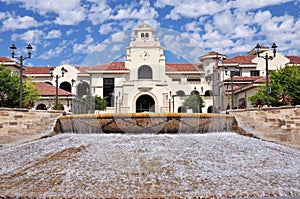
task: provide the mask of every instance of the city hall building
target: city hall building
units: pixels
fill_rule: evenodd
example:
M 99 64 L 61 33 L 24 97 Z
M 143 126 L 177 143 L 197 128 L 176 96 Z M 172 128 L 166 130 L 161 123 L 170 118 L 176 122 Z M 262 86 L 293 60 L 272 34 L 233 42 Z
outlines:
M 205 101 L 201 112 L 220 112 L 232 108 L 246 108 L 252 106 L 246 99 L 255 93 L 259 87 L 263 86 L 265 81 L 265 61 L 257 56 L 253 49 L 247 55 L 228 58 L 219 52 L 211 52 L 199 57 L 199 63 L 168 63 L 164 54 L 164 49 L 156 38 L 154 29 L 144 22 L 133 32 L 134 36 L 126 50 L 124 61 L 120 62 L 100 63 L 96 66 L 82 66 L 62 65 L 54 67 L 44 66 L 29 66 L 24 69 L 24 78 L 31 76 L 41 91 L 41 99 L 35 103 L 35 109 L 48 109 L 55 103 L 56 89 L 56 76 L 58 76 L 58 95 L 59 103 L 64 104 L 65 110 L 76 113 L 79 108 L 82 97 L 88 95 L 99 96 L 107 100 L 107 108 L 103 112 L 116 113 L 127 113 L 150 112 L 160 113 L 169 112 L 192 112 L 183 106 L 184 100 L 192 94 L 198 94 Z M 278 52 L 276 57 L 270 61 L 269 70 L 276 70 L 280 67 L 296 64 L 300 66 L 300 56 L 286 56 Z M 17 73 L 20 69 L 20 65 L 13 60 L 5 57 L 0 57 L 0 63 Z M 263 47 L 261 53 L 262 57 L 265 53 L 273 54 L 269 48 Z M 238 71 L 232 77 L 230 71 Z M 52 77 L 50 73 L 50 68 L 54 68 Z M 63 68 L 65 72 L 61 77 Z

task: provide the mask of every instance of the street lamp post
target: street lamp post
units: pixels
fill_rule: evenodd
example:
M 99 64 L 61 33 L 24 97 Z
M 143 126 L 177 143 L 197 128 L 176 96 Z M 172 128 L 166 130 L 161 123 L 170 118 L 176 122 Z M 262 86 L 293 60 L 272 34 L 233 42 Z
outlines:
M 265 59 L 266 63 L 266 84 L 267 100 L 267 105 L 269 108 L 270 104 L 270 99 L 269 82 L 269 76 L 268 61 L 269 59 L 273 59 L 273 57 L 268 55 L 268 53 L 265 54 L 265 56 L 260 56 L 260 53 L 261 47 L 258 42 L 255 48 L 256 48 L 257 56 L 257 57 Z M 274 43 L 273 44 L 271 47 L 273 50 L 273 56 L 276 57 L 276 50 L 278 46 Z
M 234 97 L 233 93 L 234 95 L 233 84 L 233 77 L 235 76 L 239 76 L 240 74 L 239 70 L 237 68 L 236 70 L 230 71 L 231 88 L 231 109 L 235 108 L 234 107 Z M 228 71 L 229 70 L 225 69 L 225 73 L 227 76 Z
M 60 77 L 64 77 L 64 74 L 66 71 L 63 66 L 61 69 L 61 74 L 62 74 L 61 76 L 57 75 L 54 76 L 53 71 L 54 73 L 54 68 L 50 68 L 50 75 L 51 77 L 55 77 L 56 87 L 56 93 L 55 106 L 55 110 L 58 110 L 58 80 Z
M 20 108 L 22 108 L 23 98 L 22 91 L 23 93 L 23 87 L 22 83 L 23 75 L 23 61 L 28 58 L 30 59 L 31 57 L 32 51 L 32 47 L 29 43 L 26 47 L 28 55 L 26 58 L 26 56 L 24 57 L 21 55 L 16 57 L 15 54 L 16 49 L 17 49 L 15 45 L 13 44 L 10 46 L 12 58 L 16 58 L 17 59 L 20 61 Z
M 170 90 L 169 95 L 169 112 L 171 112 L 171 104 L 172 92 Z

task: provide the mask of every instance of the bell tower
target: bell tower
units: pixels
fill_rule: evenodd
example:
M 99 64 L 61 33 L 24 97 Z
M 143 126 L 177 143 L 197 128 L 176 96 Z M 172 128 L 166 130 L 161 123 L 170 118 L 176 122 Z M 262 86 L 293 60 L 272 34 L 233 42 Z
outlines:
M 165 74 L 165 59 L 163 47 L 161 47 L 160 42 L 156 39 L 155 34 L 156 31 L 150 25 L 146 23 L 142 23 L 138 28 L 133 31 L 133 37 L 129 45 L 126 49 L 125 67 L 130 69 L 130 79 L 135 80 L 139 79 L 138 74 L 138 69 L 143 66 L 147 66 L 151 70 L 153 75 L 151 80 L 161 80 L 164 78 L 162 74 Z

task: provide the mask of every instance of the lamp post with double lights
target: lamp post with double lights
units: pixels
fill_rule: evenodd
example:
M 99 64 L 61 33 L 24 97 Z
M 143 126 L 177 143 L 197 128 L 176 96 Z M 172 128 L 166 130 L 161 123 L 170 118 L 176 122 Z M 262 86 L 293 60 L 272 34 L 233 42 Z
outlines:
M 54 68 L 50 68 L 50 75 L 51 77 L 55 77 L 56 87 L 56 93 L 55 106 L 55 110 L 58 110 L 58 80 L 60 77 L 64 77 L 64 74 L 66 71 L 63 66 L 61 69 L 61 76 L 57 75 L 54 76 L 53 71 L 54 73 Z
M 28 55 L 27 58 L 25 55 L 25 57 L 21 55 L 19 56 L 15 56 L 15 52 L 17 48 L 16 47 L 13 43 L 10 47 L 12 58 L 15 58 L 19 60 L 20 62 L 20 108 L 22 108 L 23 98 L 23 93 L 22 95 L 23 89 L 22 81 L 23 77 L 23 61 L 28 58 L 29 59 L 31 58 L 32 50 L 33 49 L 31 45 L 29 43 L 26 47 Z
M 226 67 L 225 70 L 225 75 L 229 74 L 227 73 L 230 72 L 231 88 L 231 109 L 235 108 L 234 107 L 234 97 L 233 93 L 234 95 L 233 84 L 233 77 L 236 76 L 240 76 L 240 70 L 239 72 L 238 68 L 237 66 L 236 70 L 231 70 L 229 71 Z
M 267 105 L 269 108 L 270 104 L 270 96 L 269 81 L 269 77 L 268 60 L 270 59 L 274 59 L 272 58 L 276 57 L 276 50 L 278 46 L 274 43 L 273 44 L 271 47 L 273 50 L 273 57 L 268 55 L 268 53 L 265 54 L 265 56 L 260 56 L 260 53 L 261 47 L 258 42 L 255 48 L 256 49 L 257 57 L 265 59 L 266 63 L 266 84 L 267 100 Z

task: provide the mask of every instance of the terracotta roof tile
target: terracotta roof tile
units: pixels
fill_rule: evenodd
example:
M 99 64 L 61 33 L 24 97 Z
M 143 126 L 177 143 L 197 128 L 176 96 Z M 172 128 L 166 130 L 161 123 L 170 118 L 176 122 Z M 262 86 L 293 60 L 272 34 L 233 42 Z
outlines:
M 0 63 L 3 62 L 16 62 L 14 60 L 6 57 L 0 57 Z
M 210 56 L 212 55 L 216 55 L 225 56 L 223 54 L 215 51 L 212 51 L 208 53 L 200 57 Z
M 261 76 L 234 76 L 233 79 L 234 82 L 253 82 L 262 78 L 265 78 Z M 226 82 L 231 82 L 231 78 L 229 78 L 227 79 L 223 80 Z
M 80 73 L 87 73 L 87 69 L 88 70 L 93 67 L 85 66 L 77 66 L 75 67 L 79 72 Z
M 169 63 L 171 64 L 166 64 L 166 71 L 170 72 L 175 71 L 183 71 L 187 72 L 189 71 L 193 72 L 198 71 L 203 71 L 203 69 L 201 69 L 201 65 L 200 64 L 184 63 Z
M 126 68 L 125 67 L 125 62 L 112 62 L 103 64 L 93 67 L 89 67 L 89 70 L 101 70 L 105 71 L 116 70 L 130 70 Z
M 286 56 L 289 60 L 290 58 L 290 63 L 288 64 L 300 64 L 300 57 L 298 56 Z
M 251 61 L 255 58 L 255 55 L 249 55 L 247 56 L 235 56 L 226 60 L 225 59 L 223 63 L 225 64 L 228 63 L 246 64 L 255 64 Z
M 55 96 L 56 94 L 56 87 L 46 83 L 42 82 L 38 82 L 36 85 L 36 86 L 41 92 L 41 96 Z M 72 93 L 66 91 L 62 89 L 58 89 L 58 96 L 72 96 Z
M 27 74 L 50 74 L 50 68 L 53 68 L 50 66 L 29 66 L 25 68 L 24 73 Z

